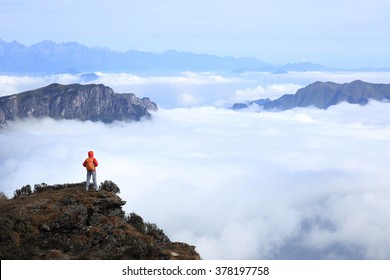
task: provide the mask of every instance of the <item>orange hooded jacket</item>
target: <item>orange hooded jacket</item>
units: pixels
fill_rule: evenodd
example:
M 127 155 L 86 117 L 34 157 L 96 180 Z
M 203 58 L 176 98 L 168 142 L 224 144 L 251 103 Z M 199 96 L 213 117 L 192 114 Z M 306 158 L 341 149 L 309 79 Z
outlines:
M 83 166 L 86 167 L 87 167 L 87 161 L 90 159 L 92 159 L 94 167 L 93 171 L 96 171 L 96 167 L 98 166 L 98 162 L 97 161 L 95 157 L 94 159 L 94 153 L 93 151 L 89 151 L 88 154 L 88 158 L 83 162 Z

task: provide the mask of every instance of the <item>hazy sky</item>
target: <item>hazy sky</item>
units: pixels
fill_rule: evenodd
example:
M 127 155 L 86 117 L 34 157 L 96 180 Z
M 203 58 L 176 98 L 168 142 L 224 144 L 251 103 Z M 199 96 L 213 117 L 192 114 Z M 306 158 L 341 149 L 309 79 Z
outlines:
M 245 56 L 253 56 L 272 63 L 280 63 L 310 61 L 326 65 L 351 67 L 362 66 L 390 66 L 390 18 L 388 14 L 390 2 L 386 0 L 358 1 L 354 0 L 335 0 L 321 1 L 299 0 L 292 1 L 286 0 L 265 1 L 261 0 L 165 0 L 114 0 L 110 1 L 62 0 L 55 1 L 41 0 L 0 0 L 0 38 L 8 42 L 14 40 L 29 45 L 45 40 L 60 42 L 76 41 L 89 46 L 107 47 L 114 50 L 125 51 L 131 49 L 146 51 L 160 52 L 171 49 L 220 55 Z

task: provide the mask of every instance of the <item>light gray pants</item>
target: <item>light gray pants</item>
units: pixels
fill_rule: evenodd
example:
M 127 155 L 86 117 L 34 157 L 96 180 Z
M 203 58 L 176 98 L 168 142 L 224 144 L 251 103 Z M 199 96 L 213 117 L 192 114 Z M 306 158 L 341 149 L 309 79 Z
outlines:
M 97 182 L 96 175 L 96 171 L 87 171 L 86 189 L 87 192 L 89 188 L 90 180 L 90 179 L 92 175 L 93 183 L 94 184 L 96 191 L 98 187 Z

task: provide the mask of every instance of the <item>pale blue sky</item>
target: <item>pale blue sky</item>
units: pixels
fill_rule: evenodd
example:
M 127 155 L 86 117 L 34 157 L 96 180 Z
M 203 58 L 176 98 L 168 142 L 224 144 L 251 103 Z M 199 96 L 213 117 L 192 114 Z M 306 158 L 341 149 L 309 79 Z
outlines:
M 387 14 L 390 10 L 390 1 L 386 0 L 361 1 L 357 0 L 297 0 L 293 1 L 281 0 L 266 1 L 260 0 L 137 0 L 97 0 L 93 1 L 81 0 L 0 0 L 0 38 L 8 42 L 14 40 L 29 45 L 45 40 L 60 42 L 76 41 L 88 46 L 107 47 L 114 50 L 124 51 L 132 49 L 144 51 L 161 52 L 171 49 L 235 57 L 252 56 L 273 63 L 280 63 L 310 61 L 330 66 L 358 67 L 363 66 L 390 66 L 390 18 Z

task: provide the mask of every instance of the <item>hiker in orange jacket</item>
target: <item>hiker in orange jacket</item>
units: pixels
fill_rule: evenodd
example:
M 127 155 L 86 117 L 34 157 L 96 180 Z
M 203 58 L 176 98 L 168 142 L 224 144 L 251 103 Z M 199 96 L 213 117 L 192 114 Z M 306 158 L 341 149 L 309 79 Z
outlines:
M 89 151 L 88 154 L 88 158 L 83 162 L 83 166 L 86 167 L 87 171 L 86 190 L 87 192 L 89 188 L 90 180 L 91 176 L 92 176 L 94 187 L 95 185 L 96 191 L 98 187 L 97 185 L 96 174 L 96 167 L 99 165 L 95 157 L 94 159 L 94 153 L 93 151 Z

